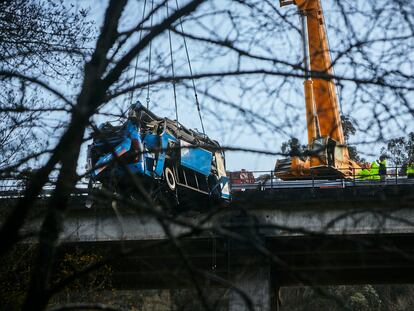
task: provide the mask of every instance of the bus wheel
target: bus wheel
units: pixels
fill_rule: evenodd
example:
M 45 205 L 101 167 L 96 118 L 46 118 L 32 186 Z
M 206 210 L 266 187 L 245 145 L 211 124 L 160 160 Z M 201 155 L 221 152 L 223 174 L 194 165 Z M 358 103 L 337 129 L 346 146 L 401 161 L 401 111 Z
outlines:
M 164 170 L 164 177 L 166 181 L 168 187 L 171 191 L 175 191 L 176 187 L 176 182 L 174 174 L 171 168 L 167 166 L 166 166 Z

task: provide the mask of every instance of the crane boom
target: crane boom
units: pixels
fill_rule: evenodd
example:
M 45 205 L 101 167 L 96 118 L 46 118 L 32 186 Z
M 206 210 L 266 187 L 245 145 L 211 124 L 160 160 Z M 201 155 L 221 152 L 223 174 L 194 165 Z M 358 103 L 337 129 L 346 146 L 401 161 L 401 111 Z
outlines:
M 328 77 L 333 76 L 333 69 L 323 15 L 320 0 L 297 0 L 296 2 L 302 15 L 306 18 L 310 64 L 311 72 L 315 73 L 319 73 Z M 331 79 L 325 79 L 313 77 L 311 73 L 311 77 L 313 84 L 313 90 L 319 123 L 321 136 L 329 136 L 341 144 L 345 144 L 345 142 L 340 117 L 338 99 L 334 83 Z
M 305 78 L 304 85 L 306 108 L 306 115 L 308 135 L 308 148 L 311 155 L 305 159 L 301 159 L 295 156 L 289 159 L 278 160 L 275 169 L 277 175 L 282 179 L 297 178 L 295 177 L 306 178 L 311 175 L 346 176 L 352 175 L 358 165 L 350 159 L 348 149 L 345 145 L 345 140 L 342 127 L 339 108 L 339 102 L 333 79 L 333 70 L 322 7 L 320 0 L 279 0 L 281 6 L 292 4 L 297 5 L 302 21 L 302 35 L 304 58 Z

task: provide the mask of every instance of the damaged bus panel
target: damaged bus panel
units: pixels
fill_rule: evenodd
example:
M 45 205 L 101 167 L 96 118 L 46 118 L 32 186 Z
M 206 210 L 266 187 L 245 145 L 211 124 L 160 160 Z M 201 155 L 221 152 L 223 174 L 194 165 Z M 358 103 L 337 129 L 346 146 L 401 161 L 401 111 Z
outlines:
M 133 186 L 132 176 L 141 177 L 140 181 L 152 191 L 168 193 L 176 199 L 176 203 L 180 204 L 181 196 L 192 197 L 208 196 L 214 199 L 225 200 L 230 200 L 230 191 L 225 169 L 225 160 L 224 153 L 217 141 L 212 140 L 205 135 L 194 130 L 188 129 L 177 122 L 166 118 L 160 118 L 138 103 L 131 107 L 127 120 L 121 126 L 113 126 L 109 123 L 104 123 L 93 136 L 93 142 L 88 148 L 88 169 L 90 173 L 90 186 L 99 181 L 105 187 L 116 191 L 123 190 L 136 191 Z

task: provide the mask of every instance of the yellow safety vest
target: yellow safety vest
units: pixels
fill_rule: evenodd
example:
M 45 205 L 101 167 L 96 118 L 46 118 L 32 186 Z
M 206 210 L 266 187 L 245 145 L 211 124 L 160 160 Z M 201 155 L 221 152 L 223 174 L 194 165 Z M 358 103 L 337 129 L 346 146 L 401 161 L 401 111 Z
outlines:
M 370 178 L 370 171 L 368 169 L 364 168 L 364 170 L 363 168 L 359 174 L 358 173 L 358 178 L 362 180 L 366 180 Z
M 370 179 L 374 180 L 378 180 L 380 179 L 379 172 L 379 167 L 375 160 L 371 165 L 370 174 Z

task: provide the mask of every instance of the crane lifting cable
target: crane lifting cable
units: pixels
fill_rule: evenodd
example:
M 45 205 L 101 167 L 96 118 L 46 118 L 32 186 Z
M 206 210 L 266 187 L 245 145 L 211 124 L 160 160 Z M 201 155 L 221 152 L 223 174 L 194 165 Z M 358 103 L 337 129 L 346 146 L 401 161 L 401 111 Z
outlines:
M 176 120 L 178 126 L 178 110 L 176 94 L 176 84 L 175 77 L 174 62 L 172 44 L 171 35 L 171 31 L 169 28 L 168 31 L 169 43 L 170 53 L 171 67 L 172 75 L 172 79 L 174 98 L 175 110 L 176 116 Z M 169 10 L 168 1 L 166 1 L 167 18 L 169 15 Z
M 182 19 L 180 16 L 179 21 L 181 33 L 183 40 L 188 65 L 191 79 L 192 86 L 194 93 L 197 110 L 203 134 L 205 135 L 205 130 L 199 101 L 194 79 L 193 72 L 186 39 L 184 32 Z M 171 29 L 168 30 L 169 45 L 172 79 L 174 98 L 175 111 L 177 123 L 178 123 L 178 108 L 176 90 L 175 70 L 174 63 L 173 51 L 171 35 Z M 152 51 L 152 40 L 149 44 L 148 67 L 147 90 L 146 103 L 146 107 L 149 108 L 150 100 L 150 82 L 152 73 L 151 69 Z M 139 53 L 136 59 L 133 80 L 133 88 L 135 85 L 136 77 L 139 59 Z M 144 20 L 146 10 L 147 0 L 145 0 L 143 9 L 142 20 Z M 165 2 L 166 6 L 167 16 L 169 16 L 169 9 L 168 0 Z M 130 100 L 131 105 L 132 104 L 134 92 L 132 89 Z M 150 19 L 150 29 L 153 25 L 153 14 Z M 153 11 L 154 5 L 154 0 L 151 0 L 151 12 Z M 177 10 L 179 10 L 179 5 L 178 0 L 175 0 Z M 139 39 L 142 40 L 142 33 L 143 29 L 141 29 Z
M 152 48 L 152 39 L 149 44 L 148 66 L 148 78 L 147 83 L 148 81 L 147 90 L 146 105 L 147 109 L 149 109 L 150 99 L 150 89 L 151 71 L 151 66 Z M 152 14 L 150 20 L 150 29 L 152 29 L 153 25 L 153 18 L 154 14 Z M 153 12 L 154 6 L 154 0 L 152 0 L 151 8 L 151 12 Z
M 130 105 L 132 105 L 133 98 L 134 92 L 135 83 L 136 79 L 137 70 L 139 58 L 139 53 L 138 53 L 136 58 L 134 72 L 133 78 L 133 82 L 132 86 L 133 88 L 131 92 L 130 101 Z M 145 0 L 144 3 L 144 5 L 142 17 L 142 22 L 144 21 L 146 8 L 147 0 Z M 141 41 L 142 37 L 143 30 L 142 27 L 140 33 L 139 37 L 139 41 Z M 152 18 L 151 21 L 152 23 Z
M 194 93 L 197 109 L 200 121 L 203 133 L 205 136 L 205 131 L 202 117 L 201 112 L 199 101 L 194 79 L 193 74 L 191 63 L 188 50 L 186 39 L 183 28 L 182 21 L 181 17 L 180 16 L 179 21 L 182 35 L 188 64 Z M 179 8 L 178 0 L 175 0 L 176 4 L 177 12 Z

